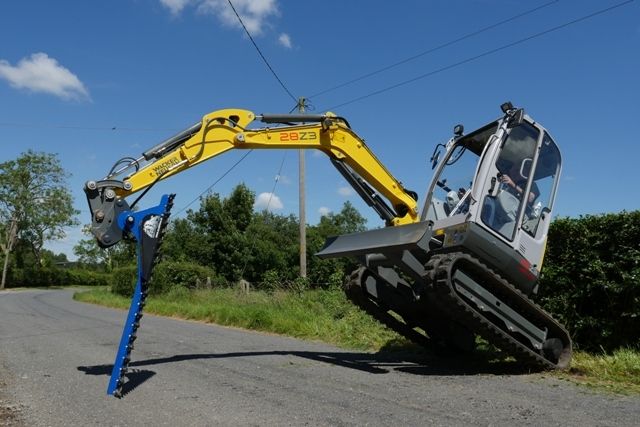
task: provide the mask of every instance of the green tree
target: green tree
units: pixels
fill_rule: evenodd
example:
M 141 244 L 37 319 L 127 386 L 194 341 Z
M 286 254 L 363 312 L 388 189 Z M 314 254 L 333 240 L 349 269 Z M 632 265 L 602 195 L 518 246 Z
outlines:
M 172 219 L 162 244 L 162 251 L 166 259 L 178 262 L 194 262 L 203 264 L 205 262 L 201 258 L 202 251 L 207 249 L 208 242 L 207 236 L 197 231 L 195 225 L 192 220 L 193 212 L 190 210 L 187 218 L 176 218 Z
M 265 281 L 265 274 L 270 271 L 276 271 L 281 280 L 294 280 L 299 274 L 299 234 L 298 219 L 294 215 L 284 216 L 265 211 L 254 213 L 253 220 L 246 232 L 250 236 L 248 262 L 243 277 L 250 281 Z
M 95 268 L 104 265 L 109 265 L 108 258 L 104 252 L 95 242 L 94 239 L 81 239 L 73 248 L 73 251 L 76 256 L 79 263 L 85 266 Z
M 366 220 L 352 204 L 347 200 L 338 214 L 331 213 L 322 217 L 320 222 L 323 223 L 323 219 L 329 222 L 336 229 L 339 234 L 362 232 L 366 230 Z
M 128 265 L 135 264 L 136 260 L 136 246 L 134 242 L 127 241 L 123 241 L 111 247 L 105 249 L 98 246 L 96 239 L 92 236 L 88 225 L 83 228 L 83 232 L 90 237 L 79 241 L 74 247 L 73 252 L 78 258 L 78 262 L 84 266 L 96 269 L 101 269 L 110 272 L 115 268 L 122 267 Z
M 44 248 L 41 252 L 41 262 L 44 267 L 51 267 L 55 268 L 62 267 L 67 267 L 70 263 L 65 253 L 55 253 L 52 251 Z
M 228 197 L 222 199 L 218 193 L 202 198 L 198 211 L 189 211 L 186 218 L 174 220 L 163 244 L 163 252 L 167 260 L 193 262 L 215 269 L 218 274 L 228 281 L 232 282 L 243 278 L 255 283 L 263 282 L 265 273 L 270 270 L 278 272 L 278 276 L 285 280 L 295 279 L 297 273 L 298 233 L 297 219 L 293 216 L 283 216 L 268 212 L 253 212 L 255 194 L 242 183 L 236 187 Z
M 366 220 L 348 200 L 344 204 L 340 212 L 336 214 L 332 213 L 322 216 L 318 224 L 314 226 L 308 227 L 307 236 L 308 263 L 309 277 L 312 283 L 319 287 L 335 286 L 341 283 L 346 275 L 350 273 L 357 265 L 348 258 L 328 259 L 323 260 L 312 255 L 318 252 L 323 247 L 325 242 L 328 237 L 345 234 L 366 231 Z
M 56 154 L 36 152 L 29 150 L 14 160 L 0 163 L 0 221 L 3 233 L 2 249 L 4 257 L 4 264 L 0 289 L 4 288 L 9 259 L 18 239 L 30 248 L 36 260 L 36 266 L 41 265 L 43 244 L 47 241 L 64 237 L 64 228 L 77 224 L 75 217 L 78 212 L 73 208 L 72 197 L 66 182 L 68 175 L 62 167 Z
M 202 198 L 200 207 L 198 211 L 189 211 L 187 215 L 188 224 L 179 222 L 173 227 L 169 244 L 170 251 L 174 256 L 180 253 L 176 246 L 183 242 L 191 242 L 182 252 L 188 260 L 207 266 L 213 267 L 221 275 L 229 281 L 236 281 L 240 279 L 249 253 L 249 238 L 246 233 L 252 219 L 255 195 L 245 184 L 239 184 L 227 198 L 222 198 L 216 193 Z
M 298 220 L 294 215 L 284 216 L 265 211 L 253 212 L 255 194 L 242 183 L 227 197 L 222 199 L 218 193 L 202 198 L 198 211 L 188 211 L 186 219 L 174 219 L 163 244 L 163 252 L 166 259 L 179 262 L 192 262 L 214 269 L 218 275 L 232 283 L 242 278 L 257 284 L 264 282 L 293 282 L 299 274 L 298 257 L 299 244 L 298 229 Z M 316 226 L 308 227 L 307 240 L 310 279 L 319 286 L 339 283 L 355 266 L 351 261 L 343 259 L 333 260 L 321 260 L 313 255 L 322 247 L 328 236 L 364 231 L 366 221 L 348 201 L 338 213 L 324 216 Z

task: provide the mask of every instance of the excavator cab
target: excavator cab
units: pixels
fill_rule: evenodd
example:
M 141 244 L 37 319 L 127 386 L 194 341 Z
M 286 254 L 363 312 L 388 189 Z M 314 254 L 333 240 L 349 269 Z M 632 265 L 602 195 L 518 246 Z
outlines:
M 420 220 L 434 222 L 434 230 L 471 222 L 484 231 L 485 248 L 474 248 L 487 253 L 505 253 L 493 250 L 497 241 L 517 254 L 518 263 L 529 271 L 525 276 L 514 274 L 514 280 L 527 295 L 536 290 L 531 279 L 537 279 L 541 267 L 550 220 L 561 168 L 561 156 L 558 148 L 546 129 L 519 110 L 505 106 L 505 116 L 467 135 L 462 135 L 461 126 L 456 126 L 456 135 L 445 145 L 439 144 L 432 158 L 436 170 L 428 191 Z M 488 257 L 495 268 L 502 270 L 514 254 L 509 254 L 498 259 L 494 256 Z M 441 146 L 445 149 L 443 159 L 436 164 L 436 160 Z
M 418 343 L 426 337 L 461 350 L 472 349 L 477 334 L 520 359 L 545 368 L 566 368 L 571 358 L 571 340 L 567 330 L 528 298 L 536 292 L 561 168 L 561 155 L 548 131 L 522 111 L 507 103 L 502 106 L 504 116 L 464 136 L 462 126 L 456 126 L 453 137 L 445 144 L 438 145 L 431 159 L 434 175 L 428 188 L 419 222 L 336 237 L 319 253 L 320 257 L 350 256 L 359 260 L 363 267 L 353 272 L 345 287 L 346 294 L 353 302 L 397 332 Z

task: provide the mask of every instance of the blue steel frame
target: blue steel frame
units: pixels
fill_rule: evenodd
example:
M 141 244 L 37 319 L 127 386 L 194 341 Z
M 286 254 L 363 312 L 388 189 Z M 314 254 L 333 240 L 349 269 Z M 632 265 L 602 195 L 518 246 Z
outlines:
M 138 327 L 144 305 L 146 286 L 143 278 L 144 276 L 142 254 L 142 239 L 143 227 L 146 220 L 153 216 L 161 216 L 167 212 L 167 207 L 170 202 L 169 195 L 164 195 L 161 199 L 160 204 L 154 207 L 138 212 L 125 211 L 121 213 L 117 219 L 119 227 L 125 232 L 131 233 L 137 242 L 137 260 L 138 264 L 137 273 L 137 281 L 128 314 L 122 334 L 117 354 L 114 363 L 109 384 L 107 390 L 107 394 L 117 396 L 120 386 L 119 382 L 123 381 L 125 370 L 129 361 L 133 343 L 136 338 L 135 334 Z

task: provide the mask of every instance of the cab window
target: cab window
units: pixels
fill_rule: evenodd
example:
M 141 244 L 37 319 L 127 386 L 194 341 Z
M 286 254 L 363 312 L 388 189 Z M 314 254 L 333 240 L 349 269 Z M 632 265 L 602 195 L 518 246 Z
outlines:
M 525 211 L 525 215 L 522 228 L 531 235 L 535 236 L 542 216 L 551 211 L 553 201 L 561 164 L 561 160 L 560 153 L 556 145 L 549 135 L 545 132 L 539 156 L 533 177 L 534 183 L 539 192 L 538 198 L 530 210 Z
M 525 192 L 530 178 L 534 156 L 539 135 L 539 131 L 532 125 L 525 123 L 512 129 L 503 144 L 495 165 L 498 171 L 497 181 L 499 186 L 498 192 L 494 195 L 488 194 L 484 197 L 481 218 L 486 225 L 509 240 L 513 240 L 517 219 L 522 208 L 530 210 L 539 199 L 540 191 L 535 182 L 531 184 L 530 192 Z

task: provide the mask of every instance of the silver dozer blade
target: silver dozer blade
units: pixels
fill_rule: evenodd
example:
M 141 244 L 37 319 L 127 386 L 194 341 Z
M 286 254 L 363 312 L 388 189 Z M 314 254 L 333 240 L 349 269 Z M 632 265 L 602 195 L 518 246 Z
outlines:
M 429 221 L 424 221 L 418 223 L 372 230 L 332 237 L 328 239 L 323 249 L 315 255 L 321 258 L 350 257 L 356 257 L 379 253 L 385 254 L 390 253 L 398 253 L 407 250 L 420 249 L 427 250 L 429 241 L 431 237 L 431 227 L 433 223 Z

